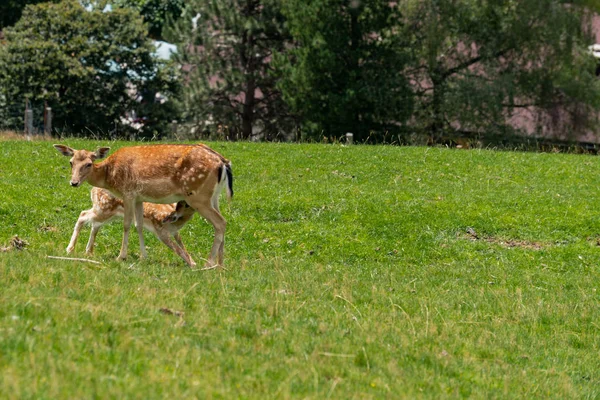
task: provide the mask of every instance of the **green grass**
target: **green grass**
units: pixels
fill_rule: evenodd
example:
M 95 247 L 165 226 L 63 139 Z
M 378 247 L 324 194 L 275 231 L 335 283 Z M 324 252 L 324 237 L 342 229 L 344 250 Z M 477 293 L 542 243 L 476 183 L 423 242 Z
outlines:
M 68 161 L 45 142 L 0 142 L 0 246 L 7 246 L 14 234 L 30 242 L 26 250 L 0 253 L 0 398 L 361 398 L 600 398 L 600 268 L 600 212 L 599 208 L 600 162 L 591 156 L 397 147 L 229 143 L 209 144 L 233 161 L 236 194 L 230 206 L 223 201 L 222 209 L 227 221 L 225 270 L 194 271 L 147 232 L 149 259 L 140 260 L 136 235 L 132 234 L 128 261 L 116 263 L 122 232 L 120 222 L 107 226 L 98 234 L 95 258 L 101 265 L 46 259 L 47 255 L 63 256 L 79 212 L 90 207 L 89 186 L 70 188 Z M 212 228 L 197 216 L 181 233 L 196 261 L 207 256 L 213 238 Z M 107 143 L 67 140 L 70 146 L 93 148 Z M 82 257 L 89 229 L 83 231 L 75 255 Z M 158 312 L 164 307 L 185 313 L 182 318 Z M 476 241 L 465 232 L 470 226 L 480 236 Z M 116 142 L 113 149 L 129 143 Z

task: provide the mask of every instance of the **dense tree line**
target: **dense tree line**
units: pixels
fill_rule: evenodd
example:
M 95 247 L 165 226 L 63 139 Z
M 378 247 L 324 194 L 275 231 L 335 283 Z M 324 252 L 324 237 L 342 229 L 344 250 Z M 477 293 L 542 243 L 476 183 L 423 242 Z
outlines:
M 117 9 L 112 12 L 105 12 L 90 5 L 86 10 L 78 0 L 66 0 L 58 3 L 43 3 L 25 8 L 22 16 L 14 26 L 5 30 L 6 42 L 0 45 L 0 117 L 2 117 L 2 102 L 22 104 L 25 99 L 31 104 L 44 104 L 53 108 L 55 128 L 62 131 L 103 136 L 125 136 L 133 131 L 126 114 L 149 116 L 139 135 L 151 137 L 163 131 L 174 110 L 174 102 L 156 102 L 156 93 L 175 98 L 179 87 L 174 71 L 153 57 L 154 48 L 147 36 L 147 30 L 139 14 L 131 9 Z
M 438 142 L 449 136 L 475 137 L 482 134 L 502 136 L 519 133 L 513 118 L 525 112 L 534 115 L 534 128 L 543 135 L 553 123 L 558 131 L 577 133 L 593 131 L 600 104 L 600 88 L 595 74 L 596 62 L 587 49 L 594 41 L 591 29 L 592 13 L 598 9 L 598 1 L 522 0 L 396 0 L 117 0 L 89 1 L 67 0 L 43 3 L 36 0 L 8 0 L 1 23 L 6 37 L 0 45 L 0 117 L 3 104 L 25 98 L 55 104 L 61 128 L 75 132 L 91 129 L 109 132 L 122 123 L 125 111 L 147 116 L 143 126 L 148 136 L 164 133 L 168 122 L 176 118 L 195 126 L 197 134 L 220 134 L 231 139 L 338 138 L 351 131 L 358 140 L 401 140 L 412 135 Z M 178 46 L 170 62 L 159 61 L 152 53 L 151 39 L 168 41 Z M 167 102 L 155 102 L 155 93 L 160 93 Z
M 203 131 L 215 130 L 232 139 L 249 139 L 259 133 L 269 139 L 276 139 L 281 132 L 290 132 L 295 124 L 276 85 L 277 79 L 272 61 L 274 53 L 285 51 L 291 40 L 284 26 L 284 19 L 279 9 L 278 0 L 225 0 L 216 2 L 211 0 L 192 0 L 187 3 L 185 14 L 168 32 L 168 36 L 179 45 L 175 59 L 179 64 L 188 67 L 183 99 L 185 115 Z

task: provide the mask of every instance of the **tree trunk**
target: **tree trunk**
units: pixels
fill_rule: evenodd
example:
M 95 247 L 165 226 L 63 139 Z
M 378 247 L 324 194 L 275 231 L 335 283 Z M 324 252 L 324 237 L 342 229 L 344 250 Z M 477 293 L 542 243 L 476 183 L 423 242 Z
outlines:
M 352 54 L 350 56 L 351 61 L 350 70 L 358 74 L 360 70 L 359 65 L 359 47 L 362 36 L 358 19 L 361 11 L 360 4 L 350 8 L 351 24 L 351 30 L 350 34 L 351 44 L 350 46 Z M 353 122 L 352 125 L 354 129 L 361 126 L 360 121 L 361 110 L 359 106 L 352 115 Z M 367 132 L 357 132 L 359 136 L 363 136 Z M 342 135 L 348 132 L 340 132 Z
M 432 121 L 430 125 L 430 140 L 431 144 L 436 144 L 440 142 L 444 133 L 445 121 L 443 107 L 443 103 L 445 91 L 444 82 L 441 71 L 436 68 L 431 77 L 432 84 L 433 86 L 431 106 L 432 116 Z
M 241 50 L 241 57 L 244 69 L 246 80 L 246 85 L 244 93 L 244 102 L 242 112 L 242 124 L 241 129 L 242 139 L 248 140 L 252 135 L 252 131 L 254 120 L 255 94 L 256 88 L 255 74 L 257 67 L 257 61 L 254 52 L 254 43 L 255 39 L 252 32 L 246 31 L 242 37 Z M 254 13 L 256 5 L 252 0 L 246 1 L 246 15 L 249 16 Z
M 254 119 L 255 95 L 255 84 L 254 77 L 251 75 L 249 75 L 246 83 L 245 98 L 243 107 L 242 118 L 242 139 L 249 139 L 252 135 L 252 130 Z

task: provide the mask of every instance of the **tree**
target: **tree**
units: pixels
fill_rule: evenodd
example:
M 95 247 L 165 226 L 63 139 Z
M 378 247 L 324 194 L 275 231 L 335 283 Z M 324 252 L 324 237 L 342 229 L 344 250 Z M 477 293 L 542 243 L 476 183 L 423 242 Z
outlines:
M 564 130 L 569 126 L 583 129 L 588 126 L 586 118 L 593 116 L 600 103 L 599 85 L 594 76 L 594 60 L 587 53 L 587 46 L 593 42 L 586 32 L 586 9 L 573 4 L 567 5 L 557 0 L 523 0 L 519 1 L 499 0 L 476 1 L 464 0 L 409 0 L 400 2 L 399 6 L 405 11 L 405 21 L 410 27 L 414 66 L 404 71 L 415 85 L 416 104 L 413 127 L 438 143 L 446 135 L 474 136 L 485 134 L 509 135 L 516 132 L 517 127 L 510 123 L 511 118 L 525 110 L 537 115 L 538 130 L 541 134 L 551 115 L 560 115 L 560 130 Z
M 177 81 L 170 68 L 157 60 L 153 55 L 154 48 L 148 39 L 142 19 L 134 10 L 122 9 L 106 12 L 95 9 L 88 11 L 76 0 L 66 0 L 57 4 L 48 3 L 27 7 L 20 21 L 12 28 L 6 30 L 7 43 L 0 47 L 0 97 L 5 99 L 7 103 L 18 103 L 26 99 L 35 103 L 47 102 L 54 111 L 54 127 L 69 132 L 92 132 L 112 136 L 127 129 L 128 125 L 124 119 L 126 112 L 137 112 L 144 111 L 151 116 L 173 113 L 173 101 L 163 103 L 155 101 L 155 93 L 159 92 L 168 98 L 173 98 L 177 90 Z M 150 135 L 161 132 L 166 127 L 166 121 L 151 119 L 145 124 L 143 134 Z M 174 117 L 167 115 L 168 120 Z
M 277 66 L 281 77 L 278 85 L 291 109 L 302 117 L 303 133 L 313 137 L 322 135 L 338 137 L 352 131 L 358 140 L 365 140 L 369 137 L 382 137 L 387 133 L 397 133 L 412 113 L 412 96 L 407 79 L 402 72 L 410 60 L 404 36 L 399 9 L 389 2 L 380 0 L 285 0 L 283 11 L 296 46 L 288 52 L 281 52 L 277 58 Z
M 272 53 L 283 50 L 286 42 L 283 20 L 277 5 L 278 0 L 196 0 L 190 2 L 177 24 L 171 29 L 170 36 L 178 45 L 178 52 L 175 57 L 187 72 L 183 100 L 186 117 L 192 120 L 205 131 L 223 131 L 230 139 L 241 138 L 246 139 L 259 134 L 269 140 L 290 131 L 293 122 L 286 110 L 276 87 L 271 64 Z
M 182 14 L 185 4 L 185 0 L 114 0 L 110 3 L 115 7 L 128 7 L 136 9 L 143 17 L 145 22 L 149 24 L 149 36 L 156 40 L 163 40 L 163 29 L 167 24 L 169 20 L 173 21 L 178 19 Z

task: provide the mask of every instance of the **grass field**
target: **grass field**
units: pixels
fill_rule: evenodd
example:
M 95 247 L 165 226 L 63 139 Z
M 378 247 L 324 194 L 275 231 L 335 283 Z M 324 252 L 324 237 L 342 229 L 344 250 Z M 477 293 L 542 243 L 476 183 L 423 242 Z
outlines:
M 100 231 L 94 257 L 101 265 L 47 259 L 46 255 L 63 256 L 79 212 L 90 207 L 89 187 L 69 188 L 69 162 L 46 142 L 0 141 L 0 247 L 10 248 L 13 235 L 29 242 L 26 249 L 0 252 L 0 398 L 416 398 L 600 398 L 600 210 L 599 205 L 600 161 L 591 156 L 402 147 L 228 143 L 208 143 L 233 161 L 236 194 L 230 206 L 223 199 L 222 210 L 227 220 L 225 270 L 194 271 L 147 232 L 149 259 L 139 260 L 137 237 L 133 233 L 127 262 L 116 262 L 123 226 L 116 222 Z M 213 229 L 197 216 L 181 233 L 196 261 L 208 255 Z M 66 144 L 76 148 L 94 148 L 108 143 L 67 139 Z M 84 230 L 74 256 L 82 258 L 89 230 Z M 184 313 L 179 316 L 160 313 L 161 308 Z M 130 143 L 109 143 L 113 150 Z

